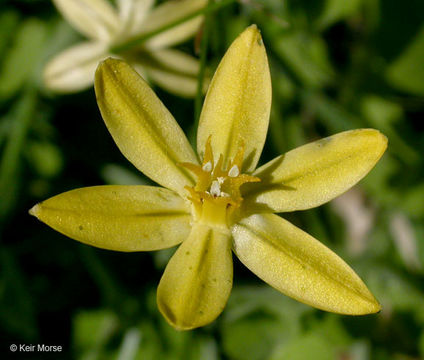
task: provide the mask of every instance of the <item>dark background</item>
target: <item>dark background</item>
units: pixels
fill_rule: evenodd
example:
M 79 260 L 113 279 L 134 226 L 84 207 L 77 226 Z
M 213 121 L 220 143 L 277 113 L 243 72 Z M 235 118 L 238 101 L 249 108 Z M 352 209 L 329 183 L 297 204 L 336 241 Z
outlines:
M 189 332 L 176 332 L 160 317 L 155 300 L 155 290 L 172 249 L 150 253 L 120 253 L 91 248 L 63 236 L 28 215 L 28 209 L 41 200 L 74 188 L 108 183 L 123 184 L 149 182 L 120 153 L 101 119 L 92 89 L 69 95 L 55 94 L 44 89 L 41 74 L 46 61 L 61 50 L 78 41 L 79 35 L 67 25 L 49 0 L 0 1 L 0 353 L 2 358 L 119 359 L 271 359 L 424 359 L 424 284 L 423 280 L 424 248 L 423 116 L 424 104 L 424 1 L 355 0 L 348 3 L 333 1 L 246 1 L 223 8 L 211 17 L 207 63 L 210 75 L 232 40 L 248 25 L 255 22 L 261 30 L 268 53 L 273 83 L 273 108 L 268 138 L 261 163 L 301 144 L 344 130 L 365 127 L 377 128 L 389 137 L 389 148 L 377 167 L 352 191 L 320 208 L 283 216 L 322 241 L 349 263 L 362 278 L 384 307 L 380 314 L 360 317 L 349 317 L 326 313 L 298 303 L 271 289 L 241 265 L 235 257 L 234 288 L 225 312 L 212 325 Z M 168 93 L 156 87 L 155 91 L 188 134 L 193 134 L 194 102 Z M 10 344 L 37 344 L 60 345 L 64 350 L 58 354 L 14 353 L 9 351 Z M 192 40 L 178 47 L 196 55 Z

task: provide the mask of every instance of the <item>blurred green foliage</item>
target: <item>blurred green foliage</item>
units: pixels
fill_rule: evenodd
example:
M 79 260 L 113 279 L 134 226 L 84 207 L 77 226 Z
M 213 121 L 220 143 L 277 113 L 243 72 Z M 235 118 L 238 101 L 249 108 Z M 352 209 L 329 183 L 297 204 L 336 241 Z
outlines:
M 73 188 L 106 183 L 137 184 L 151 183 L 128 164 L 115 146 L 100 117 L 92 89 L 80 94 L 61 96 L 49 93 L 43 87 L 41 73 L 46 60 L 79 37 L 60 17 L 49 0 L 7 0 L 0 3 L 0 336 L 2 358 L 10 357 L 9 344 L 40 343 L 63 346 L 64 350 L 57 358 L 90 360 L 101 359 L 232 359 L 236 360 L 325 359 L 424 359 L 424 159 L 424 2 L 419 0 L 406 2 L 374 0 L 315 0 L 311 1 L 247 0 L 227 6 L 209 17 L 206 65 L 211 74 L 231 41 L 249 24 L 256 23 L 262 31 L 271 67 L 273 86 L 273 105 L 268 142 L 262 160 L 266 161 L 281 153 L 308 141 L 344 130 L 362 127 L 376 127 L 389 137 L 389 149 L 375 169 L 359 184 L 351 196 L 317 209 L 288 215 L 289 219 L 318 238 L 344 258 L 361 276 L 384 307 L 380 314 L 362 317 L 349 317 L 324 313 L 296 302 L 264 285 L 235 260 L 235 285 L 226 310 L 214 324 L 189 332 L 178 332 L 169 327 L 159 314 L 155 302 L 155 289 L 172 250 L 147 253 L 124 254 L 89 248 L 66 238 L 29 217 L 27 210 L 38 201 Z M 187 133 L 193 133 L 194 101 L 175 97 L 156 88 L 158 94 Z M 351 231 L 360 228 L 362 214 L 367 214 L 367 225 L 361 236 Z M 199 45 L 189 41 L 180 47 L 194 54 Z

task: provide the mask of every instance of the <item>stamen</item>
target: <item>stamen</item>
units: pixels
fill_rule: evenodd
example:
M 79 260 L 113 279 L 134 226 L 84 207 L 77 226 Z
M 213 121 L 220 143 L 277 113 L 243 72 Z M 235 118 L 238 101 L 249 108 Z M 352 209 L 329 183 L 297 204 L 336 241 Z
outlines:
M 210 192 L 212 196 L 216 197 L 220 196 L 221 192 L 220 185 L 218 181 L 214 180 L 211 185 Z
M 240 172 L 238 167 L 239 166 L 235 165 L 229 170 L 228 175 L 228 176 L 232 177 L 236 177 L 239 176 Z
M 217 161 L 214 158 L 211 143 L 210 135 L 205 145 L 205 150 L 201 164 L 183 163 L 179 164 L 193 173 L 197 178 L 195 186 L 185 186 L 189 193 L 188 199 L 192 204 L 193 208 L 194 220 L 210 225 L 229 228 L 238 218 L 240 214 L 243 198 L 240 188 L 243 184 L 260 181 L 259 178 L 246 174 L 241 173 L 242 165 L 244 157 L 244 145 L 242 141 L 234 158 L 224 166 L 224 158 L 221 153 Z
M 206 172 L 211 172 L 212 170 L 212 165 L 211 161 L 209 161 L 203 165 L 202 170 L 204 170 Z

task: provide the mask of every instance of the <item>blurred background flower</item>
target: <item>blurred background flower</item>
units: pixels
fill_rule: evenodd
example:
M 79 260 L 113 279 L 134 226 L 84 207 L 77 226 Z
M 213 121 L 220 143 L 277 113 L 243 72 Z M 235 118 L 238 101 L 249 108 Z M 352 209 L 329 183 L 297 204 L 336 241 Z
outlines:
M 79 32 L 90 39 L 64 50 L 49 61 L 44 70 L 44 83 L 48 89 L 59 92 L 73 92 L 82 90 L 93 85 L 95 69 L 100 61 L 110 56 L 122 57 L 131 63 L 144 78 L 154 81 L 163 88 L 180 95 L 191 97 L 195 95 L 197 86 L 197 75 L 199 71 L 199 63 L 195 58 L 182 51 L 169 48 L 194 36 L 199 29 L 203 16 L 197 16 L 166 31 L 156 32 L 199 10 L 207 4 L 207 0 L 170 0 L 154 8 L 154 0 L 118 0 L 116 9 L 108 0 L 52 0 L 56 7 L 68 22 Z M 127 42 L 141 37 L 145 39 L 129 50 L 118 50 Z
M 228 305 L 219 320 L 207 327 L 184 333 L 176 332 L 161 319 L 155 303 L 155 287 L 173 250 L 145 253 L 123 254 L 88 248 L 42 226 L 26 212 L 36 202 L 72 188 L 108 183 L 119 184 L 150 183 L 137 173 L 117 150 L 101 119 L 92 88 L 63 97 L 45 91 L 42 81 L 43 67 L 52 57 L 81 39 L 63 19 L 49 0 L 3 0 L 0 6 L 0 207 L 1 246 L 0 251 L 0 337 L 2 358 L 10 357 L 9 346 L 13 343 L 44 343 L 62 345 L 65 350 L 56 357 L 66 359 L 273 359 L 418 359 L 424 357 L 424 195 L 423 174 L 424 129 L 422 119 L 424 111 L 424 18 L 424 2 L 416 0 L 408 2 L 368 0 L 344 2 L 332 0 L 288 1 L 272 0 L 235 2 L 205 15 L 209 22 L 195 39 L 179 43 L 173 48 L 195 57 L 195 48 L 202 48 L 199 59 L 213 71 L 232 40 L 248 25 L 255 22 L 261 30 L 269 58 L 273 84 L 273 99 L 270 129 L 261 161 L 266 162 L 281 153 L 312 140 L 345 130 L 363 127 L 377 128 L 389 137 L 389 149 L 375 169 L 356 187 L 337 201 L 313 210 L 290 214 L 287 219 L 322 241 L 350 264 L 382 304 L 382 313 L 360 318 L 327 314 L 300 304 L 265 286 L 239 263 L 235 262 L 235 283 Z M 187 133 L 196 128 L 192 101 L 155 88 L 156 92 Z

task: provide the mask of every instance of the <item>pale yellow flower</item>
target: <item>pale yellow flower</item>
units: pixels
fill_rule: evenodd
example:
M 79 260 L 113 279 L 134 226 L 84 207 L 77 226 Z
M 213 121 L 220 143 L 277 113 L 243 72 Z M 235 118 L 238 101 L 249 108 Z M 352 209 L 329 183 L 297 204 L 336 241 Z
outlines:
M 347 131 L 300 147 L 276 158 L 255 170 L 266 138 L 271 104 L 271 81 L 265 49 L 257 26 L 251 26 L 234 41 L 217 69 L 207 94 L 201 116 L 197 136 L 197 156 L 172 116 L 150 88 L 130 66 L 119 60 L 108 59 L 99 66 L 96 74 L 95 89 L 103 119 L 122 153 L 141 171 L 163 187 L 139 186 L 102 186 L 78 189 L 58 195 L 35 206 L 30 212 L 55 229 L 72 238 L 97 247 L 120 251 L 141 251 L 161 249 L 182 243 L 169 262 L 158 287 L 157 300 L 160 311 L 171 325 L 178 329 L 191 329 L 208 324 L 222 312 L 230 294 L 233 276 L 232 251 L 250 270 L 279 291 L 300 301 L 326 311 L 354 315 L 373 313 L 380 310 L 380 306 L 363 282 L 345 262 L 314 238 L 274 213 L 309 209 L 325 203 L 347 190 L 368 173 L 385 151 L 387 138 L 376 130 L 366 129 Z
M 153 8 L 154 0 L 117 0 L 117 10 L 106 0 L 52 0 L 57 8 L 74 28 L 89 39 L 67 49 L 52 59 L 46 66 L 44 73 L 44 81 L 47 88 L 54 91 L 63 92 L 77 92 L 93 85 L 95 70 L 99 62 L 112 55 L 111 48 L 135 36 L 149 33 L 199 10 L 207 4 L 207 0 L 171 0 Z M 198 29 L 202 20 L 201 15 L 154 36 L 130 52 L 118 54 L 130 63 L 142 75 L 168 91 L 184 96 L 194 96 L 196 92 L 199 63 L 195 58 L 181 51 L 169 48 L 186 40 L 194 35 Z

